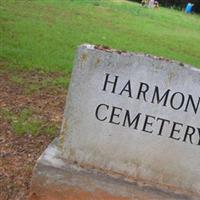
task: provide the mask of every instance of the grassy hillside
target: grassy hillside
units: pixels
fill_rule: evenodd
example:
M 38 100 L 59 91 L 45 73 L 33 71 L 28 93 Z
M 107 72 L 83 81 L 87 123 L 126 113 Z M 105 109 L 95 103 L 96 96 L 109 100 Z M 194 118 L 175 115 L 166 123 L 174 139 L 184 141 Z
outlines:
M 138 4 L 120 0 L 111 1 L 107 0 L 37 0 L 33 1 L 29 0 L 16 1 L 12 0 L 1 0 L 0 6 L 1 10 L 0 14 L 1 32 L 1 47 L 0 57 L 3 62 L 13 67 L 33 69 L 40 69 L 50 71 L 70 71 L 72 67 L 76 47 L 83 43 L 102 44 L 118 49 L 139 52 L 143 52 L 165 57 L 194 65 L 200 68 L 200 15 L 187 15 L 184 13 L 164 8 L 154 9 L 143 8 Z
M 0 0 L 0 112 L 0 150 L 1 154 L 0 159 L 0 172 L 4 172 L 5 176 L 1 177 L 0 192 L 0 199 L 9 199 L 11 200 L 28 199 L 33 167 L 37 159 L 41 154 L 53 138 L 59 134 L 62 121 L 66 95 L 67 92 L 66 87 L 69 83 L 76 47 L 83 43 L 101 44 L 118 49 L 153 54 L 188 63 L 200 68 L 200 15 L 187 15 L 181 12 L 162 8 L 156 10 L 141 7 L 139 4 L 133 3 L 123 0 L 92 0 Z

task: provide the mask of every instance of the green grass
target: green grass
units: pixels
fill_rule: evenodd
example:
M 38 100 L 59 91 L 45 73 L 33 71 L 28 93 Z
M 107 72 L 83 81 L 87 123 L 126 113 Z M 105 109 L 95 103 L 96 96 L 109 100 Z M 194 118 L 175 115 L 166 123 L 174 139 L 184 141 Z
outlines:
M 58 74 L 56 78 L 56 75 L 52 76 L 50 76 L 54 74 L 50 73 L 40 71 L 39 73 L 35 71 L 29 71 L 28 70 L 29 76 L 25 70 L 23 75 L 23 71 L 20 71 L 17 69 L 16 68 L 14 72 L 10 71 L 12 70 L 10 66 L 8 70 L 7 68 L 7 73 L 9 70 L 10 76 L 10 81 L 14 84 L 22 88 L 23 88 L 23 94 L 28 95 L 30 95 L 34 93 L 34 92 L 38 92 L 39 90 L 48 89 L 55 90 L 59 88 L 67 89 L 69 85 L 70 79 L 70 73 L 63 73 L 59 75 Z M 31 78 L 30 73 L 34 74 L 35 75 L 35 79 L 33 78 Z M 1 74 L 1 70 L 0 72 Z
M 35 118 L 30 108 L 23 108 L 21 112 L 17 114 L 13 112 L 8 109 L 1 109 L 0 112 L 0 117 L 4 118 L 6 120 L 10 123 L 11 130 L 16 134 L 20 136 L 27 135 L 37 135 L 40 133 L 47 134 L 51 136 L 53 136 L 56 134 L 56 130 L 57 128 L 51 124 L 45 122 Z
M 200 68 L 200 15 L 187 15 L 182 12 L 166 8 L 152 9 L 143 8 L 138 4 L 120 0 L 116 1 L 106 0 L 39 0 L 31 1 L 25 0 L 21 1 L 9 0 L 1 0 L 1 13 L 1 42 L 2 48 L 0 54 L 1 60 L 9 63 L 9 65 L 25 69 L 39 69 L 45 71 L 71 71 L 77 46 L 83 43 L 101 44 L 109 46 L 113 48 L 137 52 L 142 52 L 165 57 L 183 62 L 188 63 Z M 62 83 L 62 80 L 57 81 Z

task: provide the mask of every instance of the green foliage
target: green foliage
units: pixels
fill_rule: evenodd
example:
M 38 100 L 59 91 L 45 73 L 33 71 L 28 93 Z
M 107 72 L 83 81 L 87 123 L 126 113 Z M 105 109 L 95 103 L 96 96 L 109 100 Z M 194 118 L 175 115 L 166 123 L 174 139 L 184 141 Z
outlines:
M 144 8 L 137 4 L 126 1 L 88 0 L 68 0 L 64 1 L 54 0 L 42 1 L 44 0 L 26 1 L 1 0 L 1 42 L 3 49 L 0 53 L 1 59 L 11 64 L 22 68 L 33 69 L 39 69 L 45 71 L 71 71 L 75 53 L 77 46 L 84 43 L 100 44 L 123 50 L 138 52 L 142 52 L 165 57 L 194 65 L 200 68 L 200 17 L 197 15 L 187 15 L 183 12 L 173 10 L 164 8 L 156 9 L 150 9 Z M 58 82 L 62 84 L 60 79 Z
M 57 74 L 49 73 L 45 73 L 45 77 L 44 74 L 44 72 L 40 71 L 41 72 L 32 71 L 34 70 L 30 71 L 19 72 L 19 71 L 17 68 L 13 73 L 11 68 L 9 68 L 8 70 L 7 68 L 7 73 L 11 73 L 10 78 L 11 76 L 10 81 L 15 84 L 23 88 L 23 94 L 30 95 L 40 90 L 47 89 L 56 89 L 61 88 L 65 89 L 68 88 L 70 80 L 70 73 L 61 73 Z M 34 78 L 31 79 L 30 77 L 30 73 L 33 74 L 34 74 Z M 29 73 L 29 78 L 27 78 L 27 73 Z
M 15 133 L 19 135 L 23 135 L 27 134 L 32 135 L 37 135 L 39 132 L 42 125 L 41 122 L 37 121 L 33 121 L 29 122 L 30 121 L 15 120 L 17 121 L 13 121 L 11 124 L 12 129 L 14 132 Z
M 44 80 L 40 83 L 41 88 L 50 87 L 55 87 L 53 86 L 63 88 L 68 88 L 70 80 L 70 76 L 68 75 L 63 75 L 65 76 L 55 78 L 51 78 Z
M 27 108 L 25 108 L 18 114 L 14 113 L 11 111 L 7 109 L 1 109 L 0 114 L 1 118 L 2 117 L 9 122 L 11 126 L 11 130 L 16 134 L 21 136 L 26 134 L 27 135 L 38 135 L 39 133 L 46 134 L 54 136 L 56 133 L 56 127 L 51 124 L 46 124 L 42 121 L 38 119 L 34 118 L 34 116 L 31 110 Z
M 8 109 L 4 108 L 5 109 L 0 109 L 0 116 L 4 118 L 6 120 L 11 120 L 12 118 L 12 111 L 11 113 Z
M 11 81 L 16 84 L 19 85 L 23 85 L 24 83 L 24 79 L 21 77 L 14 75 L 11 77 Z

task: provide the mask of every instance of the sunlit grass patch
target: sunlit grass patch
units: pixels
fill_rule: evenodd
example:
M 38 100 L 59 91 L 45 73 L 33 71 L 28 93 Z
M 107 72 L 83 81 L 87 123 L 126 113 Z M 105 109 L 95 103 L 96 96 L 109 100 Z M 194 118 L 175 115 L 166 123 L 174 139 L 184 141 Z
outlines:
M 77 46 L 83 43 L 102 44 L 112 48 L 130 51 L 146 53 L 165 57 L 194 65 L 200 68 L 200 36 L 200 15 L 187 15 L 183 12 L 165 8 L 153 9 L 144 8 L 139 4 L 125 1 L 91 0 L 71 0 L 61 1 L 55 0 L 43 1 L 39 0 L 33 1 L 13 1 L 1 0 L 1 12 L 0 12 L 2 24 L 1 29 L 2 45 L 3 49 L 0 53 L 1 59 L 25 69 L 33 69 L 47 71 L 60 71 L 71 72 Z
M 8 109 L 1 109 L 0 114 L 0 116 L 9 122 L 10 126 L 12 132 L 20 136 L 27 135 L 31 135 L 35 136 L 39 134 L 47 134 L 52 136 L 56 135 L 56 133 L 57 127 L 52 124 L 53 123 L 43 121 L 43 120 L 37 118 L 37 116 L 33 114 L 33 112 L 28 108 L 23 108 L 20 113 L 15 113 Z

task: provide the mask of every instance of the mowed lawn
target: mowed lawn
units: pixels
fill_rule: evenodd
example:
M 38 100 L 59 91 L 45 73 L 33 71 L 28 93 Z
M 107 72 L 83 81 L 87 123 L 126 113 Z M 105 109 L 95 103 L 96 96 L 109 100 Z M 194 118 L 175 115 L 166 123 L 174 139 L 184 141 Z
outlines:
M 143 8 L 139 4 L 133 3 L 123 0 L 92 0 L 0 0 L 0 112 L 0 170 L 3 174 L 0 181 L 0 199 L 11 200 L 28 199 L 33 167 L 37 159 L 41 154 L 49 143 L 59 134 L 62 120 L 66 96 L 67 92 L 66 87 L 69 82 L 76 50 L 77 46 L 84 43 L 100 44 L 117 49 L 138 52 L 142 52 L 177 60 L 183 63 L 187 63 L 200 68 L 200 16 L 195 14 L 187 15 L 182 12 L 164 8 L 156 9 Z
M 33 70 L 35 69 L 49 72 L 58 71 L 70 72 L 72 68 L 76 49 L 78 45 L 83 43 L 100 44 L 108 46 L 112 48 L 137 52 L 142 52 L 180 61 L 200 68 L 200 16 L 195 14 L 187 15 L 183 12 L 165 8 L 153 9 L 144 8 L 139 4 L 121 0 L 38 0 L 23 0 L 19 1 L 9 0 L 1 0 L 0 6 L 1 40 L 1 47 L 0 56 L 1 62 L 6 63 L 7 66 Z

